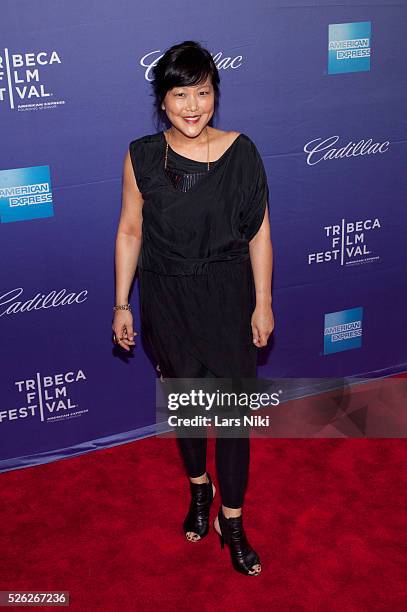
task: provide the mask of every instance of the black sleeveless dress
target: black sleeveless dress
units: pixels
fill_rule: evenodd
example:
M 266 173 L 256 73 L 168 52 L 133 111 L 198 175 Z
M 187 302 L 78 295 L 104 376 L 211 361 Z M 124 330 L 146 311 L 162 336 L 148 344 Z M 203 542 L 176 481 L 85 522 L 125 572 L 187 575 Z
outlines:
M 144 197 L 141 253 L 138 260 L 140 298 L 141 334 L 151 349 L 162 377 L 198 377 L 203 376 L 255 378 L 256 374 L 257 348 L 253 343 L 251 316 L 255 307 L 255 288 L 249 252 L 249 241 L 255 236 L 263 220 L 269 196 L 266 172 L 260 155 L 253 141 L 242 132 L 217 161 L 211 162 L 209 172 L 206 163 L 189 159 L 168 148 L 167 172 L 164 168 L 166 141 L 163 131 L 132 140 L 129 149 L 138 187 Z

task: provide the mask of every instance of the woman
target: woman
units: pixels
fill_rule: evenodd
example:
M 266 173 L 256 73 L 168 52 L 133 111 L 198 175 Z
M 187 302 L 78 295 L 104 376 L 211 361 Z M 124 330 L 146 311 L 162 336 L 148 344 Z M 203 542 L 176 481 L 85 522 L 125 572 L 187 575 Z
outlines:
M 187 41 L 169 48 L 153 69 L 153 87 L 157 116 L 169 120 L 171 128 L 131 141 L 124 165 L 122 210 L 116 240 L 116 303 L 113 323 L 114 341 L 128 352 L 134 344 L 133 320 L 128 302 L 129 289 L 138 264 L 139 276 L 142 334 L 154 354 L 161 377 L 177 378 L 256 377 L 257 349 L 266 345 L 274 326 L 271 303 L 272 252 L 268 213 L 268 185 L 263 163 L 255 145 L 247 135 L 232 131 L 224 131 L 208 126 L 219 100 L 219 75 L 211 54 L 196 42 Z M 216 437 L 216 465 L 222 502 L 213 525 L 221 540 L 229 545 L 233 567 L 245 575 L 259 575 L 261 568 L 259 557 L 247 540 L 242 521 L 242 508 L 249 467 L 249 436 L 233 437 Z M 205 537 L 209 529 L 209 512 L 216 489 L 206 468 L 206 434 L 202 429 L 200 437 L 177 437 L 190 482 L 191 501 L 183 526 L 186 538 L 193 543 Z

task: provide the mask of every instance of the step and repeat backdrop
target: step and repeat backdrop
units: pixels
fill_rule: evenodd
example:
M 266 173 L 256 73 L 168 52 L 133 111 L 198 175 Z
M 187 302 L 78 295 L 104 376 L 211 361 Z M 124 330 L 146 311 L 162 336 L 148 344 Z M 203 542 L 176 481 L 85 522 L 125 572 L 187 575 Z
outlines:
M 139 333 L 131 356 L 111 344 L 111 329 L 114 299 L 114 244 L 120 212 L 123 162 L 130 140 L 158 131 L 153 116 L 151 69 L 167 48 L 184 40 L 197 40 L 211 51 L 221 77 L 221 106 L 212 125 L 246 133 L 258 145 L 268 175 L 270 220 L 274 252 L 273 305 L 276 326 L 267 346 L 259 351 L 258 378 L 384 376 L 407 369 L 406 287 L 407 105 L 407 6 L 388 1 L 272 0 L 209 2 L 194 6 L 185 0 L 174 4 L 153 0 L 145 5 L 128 0 L 83 0 L 79 2 L 3 0 L 0 27 L 0 223 L 1 265 L 0 302 L 0 471 L 16 469 L 151 435 L 154 431 L 156 381 L 158 374 Z M 136 328 L 140 333 L 138 279 L 136 274 L 131 296 Z

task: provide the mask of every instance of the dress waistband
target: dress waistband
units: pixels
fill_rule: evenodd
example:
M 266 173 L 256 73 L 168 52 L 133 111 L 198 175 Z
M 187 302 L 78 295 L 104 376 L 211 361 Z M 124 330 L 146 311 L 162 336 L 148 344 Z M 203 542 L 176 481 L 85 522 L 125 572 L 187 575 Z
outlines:
M 205 258 L 192 258 L 184 259 L 177 257 L 173 257 L 163 254 L 157 255 L 143 242 L 140 254 L 138 266 L 142 271 L 150 271 L 158 274 L 171 275 L 198 275 L 216 273 L 230 268 L 231 265 L 242 263 L 250 260 L 250 254 L 248 248 L 218 254 Z

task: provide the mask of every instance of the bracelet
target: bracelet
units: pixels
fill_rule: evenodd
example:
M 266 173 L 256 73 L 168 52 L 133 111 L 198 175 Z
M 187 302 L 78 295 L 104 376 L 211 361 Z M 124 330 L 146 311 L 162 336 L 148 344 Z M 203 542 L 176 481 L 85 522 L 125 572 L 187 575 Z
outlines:
M 131 311 L 131 304 L 129 303 L 127 304 L 119 305 L 115 305 L 113 308 L 114 311 L 119 310 L 127 310 Z

